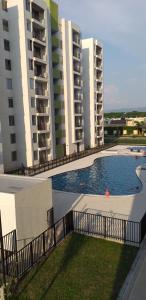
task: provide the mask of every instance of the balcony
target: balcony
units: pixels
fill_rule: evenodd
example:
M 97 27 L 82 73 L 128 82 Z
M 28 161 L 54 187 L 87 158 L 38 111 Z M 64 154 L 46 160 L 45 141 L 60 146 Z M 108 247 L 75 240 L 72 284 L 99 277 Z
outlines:
M 41 31 L 35 32 L 37 31 L 33 31 L 33 38 L 42 43 L 46 43 L 46 41 L 45 34 L 40 32 Z
M 73 51 L 73 57 L 79 60 L 80 60 L 81 57 L 80 52 L 81 51 L 77 51 L 75 48 Z
M 38 105 L 40 106 L 37 106 L 37 113 L 40 114 L 48 114 L 49 112 L 49 111 L 48 107 L 42 105 Z
M 74 81 L 74 86 L 81 87 L 82 85 L 82 80 L 80 79 L 75 78 Z
M 44 21 L 44 11 L 41 7 L 34 3 L 32 3 L 32 18 L 36 20 L 41 23 L 45 22 Z
M 76 64 L 74 64 L 73 68 L 75 72 L 81 73 L 81 69 L 80 65 Z
M 81 140 L 82 140 L 83 136 L 83 134 L 81 130 L 76 130 L 75 135 L 75 137 L 76 141 Z
M 35 94 L 39 96 L 44 96 L 48 97 L 48 93 L 47 89 L 43 88 L 39 88 L 39 87 L 35 89 Z
M 74 97 L 74 101 L 82 101 L 83 99 L 83 95 L 81 94 L 75 94 Z
M 49 126 L 47 122 L 43 122 L 42 120 L 42 122 L 38 122 L 38 131 L 49 131 Z
M 51 144 L 52 143 L 48 143 L 50 142 L 45 139 L 43 139 L 39 141 L 38 146 L 40 148 L 49 148 Z
M 73 42 L 78 45 L 80 46 L 80 39 L 79 34 L 73 34 Z

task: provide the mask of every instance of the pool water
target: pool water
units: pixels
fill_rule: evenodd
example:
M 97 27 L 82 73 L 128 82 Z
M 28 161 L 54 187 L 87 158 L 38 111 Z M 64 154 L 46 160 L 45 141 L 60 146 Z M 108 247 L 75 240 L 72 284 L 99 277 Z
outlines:
M 73 171 L 66 172 L 52 177 L 53 189 L 70 192 L 76 193 L 91 194 L 97 194 L 104 195 L 107 188 L 111 195 L 128 195 L 138 193 L 142 189 L 142 185 L 139 179 L 136 174 L 136 166 L 142 165 L 146 163 L 146 157 L 128 156 L 111 156 L 105 157 L 97 158 L 92 166 L 86 168 Z

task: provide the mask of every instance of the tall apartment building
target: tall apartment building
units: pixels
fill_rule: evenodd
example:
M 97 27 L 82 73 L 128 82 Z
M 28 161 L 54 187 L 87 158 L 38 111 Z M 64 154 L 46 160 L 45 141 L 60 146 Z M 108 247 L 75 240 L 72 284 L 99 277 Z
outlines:
M 82 74 L 82 70 L 81 66 L 82 64 L 81 41 L 81 37 L 80 28 L 76 25 L 70 21 L 66 21 L 65 19 L 60 19 L 60 28 L 62 39 L 63 68 L 64 90 L 64 102 L 65 120 L 66 142 L 66 155 L 70 154 L 74 152 L 78 152 L 84 150 L 84 134 L 83 113 L 83 89 Z
M 53 116 L 52 78 L 51 59 L 51 27 L 50 12 L 47 5 L 44 1 L 36 0 L 31 1 L 27 0 L 7 0 L 7 10 L 0 9 L 1 14 L 0 19 L 2 31 L 0 33 L 0 60 L 1 84 L 0 88 L 1 94 L 1 102 L 0 117 L 2 125 L 2 129 L 4 160 L 5 169 L 14 168 L 22 164 L 29 166 L 44 162 L 54 157 L 53 132 L 52 120 Z
M 86 39 L 82 40 L 82 44 L 83 66 L 83 78 L 84 88 L 83 86 L 84 94 L 84 116 L 85 124 L 84 128 L 85 132 L 85 147 L 97 147 L 103 145 L 104 141 L 104 133 L 103 110 L 103 49 L 101 43 L 91 37 L 90 39 Z
M 51 33 L 52 55 L 52 68 L 53 88 L 53 92 L 54 114 L 54 127 L 55 125 L 54 135 L 55 153 L 56 157 L 60 157 L 66 155 L 66 147 L 65 126 L 64 105 L 64 93 L 63 72 L 62 47 L 62 41 L 59 21 L 58 10 L 58 6 L 54 1 L 50 0 L 46 0 L 46 4 L 47 3 L 50 10 L 51 18 Z
M 103 144 L 103 93 L 102 46 L 96 41 L 92 39 L 86 40 L 81 44 L 81 35 L 80 28 L 72 22 L 64 19 L 59 19 L 58 12 L 58 5 L 52 0 L 6 0 L 0 0 L 0 115 L 3 155 L 3 161 L 5 170 L 14 169 L 22 165 L 31 166 L 42 163 L 51 159 L 81 151 L 87 146 L 94 147 Z

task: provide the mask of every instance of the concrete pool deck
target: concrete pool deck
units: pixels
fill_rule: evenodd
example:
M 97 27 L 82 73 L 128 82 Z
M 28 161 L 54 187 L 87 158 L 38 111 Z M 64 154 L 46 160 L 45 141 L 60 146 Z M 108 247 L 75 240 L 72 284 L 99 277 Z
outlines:
M 135 170 L 143 185 L 141 192 L 133 195 L 115 196 L 105 197 L 107 196 L 101 195 L 80 194 L 58 191 L 53 191 L 53 202 L 55 214 L 55 221 L 57 220 L 67 213 L 69 210 L 74 209 L 74 210 L 88 212 L 97 214 L 100 211 L 103 215 L 107 215 L 111 216 L 114 214 L 119 218 L 123 219 L 127 219 L 136 221 L 140 221 L 146 210 L 146 168 L 139 167 Z M 111 148 L 107 150 L 102 151 L 99 153 L 91 155 L 67 164 L 56 168 L 38 175 L 35 177 L 43 178 L 47 178 L 54 175 L 73 170 L 84 168 L 92 165 L 95 159 L 101 157 L 117 155 L 134 155 L 138 156 L 142 154 L 136 153 L 137 154 L 130 152 L 127 148 L 131 146 L 119 145 Z

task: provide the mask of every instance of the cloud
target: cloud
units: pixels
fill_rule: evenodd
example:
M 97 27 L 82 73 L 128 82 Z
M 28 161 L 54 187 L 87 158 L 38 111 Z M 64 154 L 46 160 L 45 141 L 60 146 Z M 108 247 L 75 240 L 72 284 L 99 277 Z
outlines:
M 145 17 L 146 13 L 146 1 L 142 0 L 124 0 L 120 1 L 116 0 L 73 0 L 58 0 L 60 7 L 61 15 L 68 19 L 72 19 L 78 24 L 79 24 L 83 33 L 83 36 L 87 37 L 92 36 L 96 37 L 117 47 L 121 47 L 124 51 L 129 52 L 133 55 L 138 56 L 140 51 L 146 58 L 146 41 L 145 37 L 146 19 Z
M 110 85 L 105 85 L 104 92 L 105 106 L 109 108 L 112 107 L 118 107 L 120 103 L 120 101 L 119 90 L 117 86 L 113 84 L 108 84 Z

